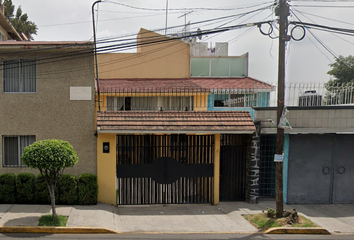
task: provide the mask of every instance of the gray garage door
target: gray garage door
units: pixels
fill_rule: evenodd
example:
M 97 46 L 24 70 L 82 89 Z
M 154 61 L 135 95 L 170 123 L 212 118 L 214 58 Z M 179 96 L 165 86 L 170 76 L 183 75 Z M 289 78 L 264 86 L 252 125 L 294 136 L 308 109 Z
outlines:
M 305 135 L 290 135 L 289 152 L 288 189 L 288 203 L 354 203 L 354 158 L 352 153 L 354 148 L 354 135 L 314 134 L 307 134 Z

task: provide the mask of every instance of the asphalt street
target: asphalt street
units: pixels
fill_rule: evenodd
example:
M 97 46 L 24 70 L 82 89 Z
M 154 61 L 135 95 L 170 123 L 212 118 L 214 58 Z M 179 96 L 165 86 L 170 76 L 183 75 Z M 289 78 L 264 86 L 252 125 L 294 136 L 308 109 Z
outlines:
M 54 240 L 63 239 L 77 240 L 92 239 L 108 239 L 106 240 L 114 239 L 129 240 L 133 239 L 146 240 L 159 239 L 186 240 L 201 240 L 199 239 L 208 240 L 230 240 L 232 239 L 243 240 L 293 240 L 297 239 L 312 240 L 322 239 L 325 240 L 352 240 L 354 236 L 334 235 L 283 235 L 285 234 L 277 235 L 253 234 L 126 234 L 59 234 L 50 235 L 44 234 L 18 234 L 12 233 L 10 234 L 0 234 L 0 240 L 21 240 L 26 239 L 37 240 L 50 239 Z

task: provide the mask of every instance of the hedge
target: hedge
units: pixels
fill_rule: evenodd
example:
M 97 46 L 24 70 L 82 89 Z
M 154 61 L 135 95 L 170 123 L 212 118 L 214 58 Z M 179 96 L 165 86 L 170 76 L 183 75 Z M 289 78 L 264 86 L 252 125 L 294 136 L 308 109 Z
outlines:
M 34 201 L 34 191 L 35 175 L 31 173 L 21 173 L 17 175 L 16 180 L 16 189 L 17 203 L 33 203 Z
M 20 204 L 22 203 L 29 204 L 27 203 L 38 204 L 50 204 L 50 196 L 47 185 L 41 174 L 36 177 L 31 173 L 20 173 L 17 175 L 10 173 L 6 173 L 1 175 L 0 176 L 0 204 L 9 203 L 16 203 Z M 58 204 L 65 204 L 74 205 L 72 204 L 90 205 L 97 204 L 98 185 L 97 184 L 97 176 L 93 174 L 83 174 L 79 176 L 79 181 L 74 175 L 68 174 L 63 174 L 58 182 L 55 190 L 56 202 Z
M 44 178 L 41 174 L 39 174 L 36 179 L 35 188 L 35 202 L 39 204 L 49 204 L 51 203 L 50 198 L 48 187 Z M 59 197 L 58 186 L 56 186 L 55 193 L 55 202 L 58 203 L 59 201 Z
M 16 177 L 14 174 L 10 173 L 6 173 L 1 175 L 0 176 L 0 203 L 16 203 Z
M 81 174 L 79 177 L 78 186 L 79 200 L 79 204 L 82 205 L 90 205 L 97 204 L 98 185 L 97 184 L 97 176 L 93 174 Z
M 59 188 L 60 204 L 70 204 L 68 205 L 77 204 L 78 202 L 78 195 L 77 180 L 75 176 L 70 174 L 63 174 L 60 179 L 59 182 Z

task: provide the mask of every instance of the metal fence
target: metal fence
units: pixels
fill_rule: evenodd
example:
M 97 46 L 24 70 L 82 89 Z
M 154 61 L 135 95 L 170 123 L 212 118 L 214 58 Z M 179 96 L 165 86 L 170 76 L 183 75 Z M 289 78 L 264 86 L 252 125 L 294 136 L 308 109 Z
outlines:
M 340 83 L 336 82 L 332 83 L 322 83 L 300 82 L 290 82 L 285 84 L 285 104 L 288 106 L 316 106 L 339 105 L 348 105 L 354 104 L 354 83 Z M 270 101 L 269 106 L 277 106 L 277 91 L 275 91 L 270 93 Z
M 275 197 L 275 167 L 274 156 L 276 148 L 276 135 L 272 134 L 268 135 L 269 134 L 262 134 L 260 138 L 260 159 L 261 157 L 260 164 L 260 169 L 259 174 L 260 172 L 259 185 L 259 197 L 263 199 L 271 199 Z
M 122 88 L 102 89 L 100 93 L 100 107 L 108 111 L 174 111 L 189 111 L 210 110 L 215 108 L 256 107 L 260 107 L 277 106 L 277 89 L 275 84 L 263 83 L 261 82 L 249 88 L 218 89 L 185 87 L 183 88 L 165 88 L 157 86 L 153 88 Z M 354 104 L 354 83 L 347 83 L 343 84 L 339 83 L 309 83 L 291 82 L 285 84 L 285 104 L 288 106 L 315 106 L 338 105 L 349 105 Z
M 268 104 L 269 92 L 265 97 L 264 92 L 258 93 L 256 89 L 220 89 L 192 88 L 158 88 L 145 89 L 134 88 L 126 89 L 118 89 L 114 88 L 105 90 L 100 92 L 100 107 L 106 111 L 190 111 L 209 110 L 214 108 L 254 107 L 260 105 L 265 106 Z

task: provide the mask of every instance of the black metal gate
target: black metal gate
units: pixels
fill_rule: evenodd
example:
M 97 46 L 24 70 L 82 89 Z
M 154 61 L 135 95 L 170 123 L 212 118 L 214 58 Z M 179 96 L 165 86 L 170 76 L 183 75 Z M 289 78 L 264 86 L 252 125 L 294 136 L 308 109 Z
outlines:
M 213 195 L 213 174 L 214 152 L 214 136 L 210 135 L 196 135 L 175 134 L 171 135 L 117 135 L 117 169 L 118 189 L 117 204 L 121 205 L 138 204 L 170 204 L 193 203 L 212 203 Z
M 276 166 L 274 160 L 274 156 L 276 149 L 276 134 L 264 134 L 260 136 L 260 151 L 259 174 L 259 197 L 264 200 L 273 199 L 275 198 L 275 168 Z
M 245 199 L 246 172 L 247 150 L 249 145 L 248 144 L 250 140 L 250 135 L 221 135 L 220 163 L 220 201 L 244 201 Z

